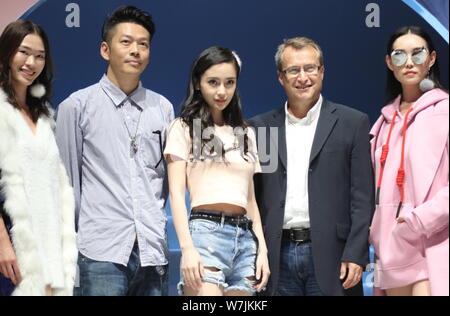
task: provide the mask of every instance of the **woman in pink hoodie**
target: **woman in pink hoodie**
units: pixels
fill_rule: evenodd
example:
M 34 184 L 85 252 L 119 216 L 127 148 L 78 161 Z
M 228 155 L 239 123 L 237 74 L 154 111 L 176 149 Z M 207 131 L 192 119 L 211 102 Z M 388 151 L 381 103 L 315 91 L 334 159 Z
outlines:
M 370 238 L 376 254 L 375 285 L 377 294 L 410 296 L 449 295 L 449 100 L 449 96 L 439 83 L 439 69 L 434 48 L 430 38 L 424 31 L 417 27 L 404 27 L 396 31 L 389 42 L 386 60 L 388 68 L 388 95 L 390 103 L 382 109 L 382 114 L 372 129 L 372 155 L 377 183 L 377 209 L 372 223 Z

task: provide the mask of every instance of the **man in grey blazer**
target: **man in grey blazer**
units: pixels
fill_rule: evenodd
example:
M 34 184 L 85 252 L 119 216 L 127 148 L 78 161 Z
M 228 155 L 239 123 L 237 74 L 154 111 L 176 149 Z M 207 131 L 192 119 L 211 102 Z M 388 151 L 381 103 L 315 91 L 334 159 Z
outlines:
M 369 139 L 370 122 L 367 115 L 345 106 L 333 103 L 323 98 L 321 94 L 324 71 L 323 55 L 319 45 L 307 38 L 293 38 L 280 45 L 276 57 L 279 81 L 285 90 L 288 100 L 282 108 L 253 118 L 250 122 L 257 132 L 263 173 L 255 175 L 255 189 L 268 247 L 271 279 L 264 294 L 288 296 L 343 295 L 363 295 L 361 280 L 364 267 L 369 263 L 369 247 L 368 243 L 369 227 L 374 209 L 374 188 Z M 264 161 L 265 150 L 271 146 L 278 149 L 278 154 L 270 155 L 268 161 Z M 278 136 L 270 132 L 271 127 L 278 127 Z M 276 172 L 266 171 L 277 164 Z

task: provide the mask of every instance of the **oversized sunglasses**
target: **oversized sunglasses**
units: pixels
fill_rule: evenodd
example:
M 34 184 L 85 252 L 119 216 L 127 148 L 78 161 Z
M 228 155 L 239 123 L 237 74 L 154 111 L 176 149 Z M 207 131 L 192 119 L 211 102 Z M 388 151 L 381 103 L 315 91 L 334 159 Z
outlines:
M 392 51 L 390 56 L 393 64 L 398 67 L 405 65 L 408 60 L 409 55 L 414 64 L 418 65 L 422 65 L 426 60 L 428 56 L 428 51 L 426 47 L 420 47 L 422 48 L 417 48 L 413 50 L 411 54 L 409 54 L 403 50 L 398 50 L 400 49 L 394 50 Z

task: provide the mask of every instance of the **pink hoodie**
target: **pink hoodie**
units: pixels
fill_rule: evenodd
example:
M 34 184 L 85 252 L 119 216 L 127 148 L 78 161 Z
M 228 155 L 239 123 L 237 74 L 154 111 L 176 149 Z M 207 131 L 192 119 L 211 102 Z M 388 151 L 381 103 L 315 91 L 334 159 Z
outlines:
M 426 279 L 430 281 L 432 295 L 449 295 L 449 94 L 439 89 L 434 89 L 422 95 L 413 106 L 407 120 L 405 139 L 403 135 L 405 117 L 398 113 L 400 96 L 393 102 L 382 109 L 382 114 L 372 129 L 372 158 L 376 175 L 376 183 L 379 184 L 382 150 L 382 146 L 387 143 L 389 131 L 392 129 L 388 153 L 383 171 L 378 205 L 371 225 L 370 242 L 375 247 L 376 259 L 375 288 L 387 289 L 401 287 Z M 404 197 L 399 216 L 406 219 L 406 223 L 396 223 L 396 215 L 401 197 L 401 179 L 398 179 L 398 171 L 402 164 L 404 169 L 403 192 Z M 397 111 L 395 125 L 390 125 Z

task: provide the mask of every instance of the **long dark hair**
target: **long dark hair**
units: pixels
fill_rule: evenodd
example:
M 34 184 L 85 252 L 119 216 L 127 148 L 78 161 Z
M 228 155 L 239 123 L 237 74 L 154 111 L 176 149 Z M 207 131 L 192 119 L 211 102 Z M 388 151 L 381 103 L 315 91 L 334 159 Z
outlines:
M 8 102 L 20 111 L 20 106 L 18 103 L 12 83 L 10 65 L 11 61 L 25 37 L 30 34 L 36 34 L 41 38 L 44 44 L 45 52 L 45 65 L 43 71 L 34 82 L 34 84 L 40 84 L 44 85 L 46 92 L 44 96 L 39 99 L 31 96 L 29 86 L 27 90 L 26 100 L 32 120 L 36 123 L 39 118 L 43 115 L 48 116 L 50 115 L 47 103 L 49 103 L 51 92 L 51 83 L 53 76 L 53 66 L 50 53 L 50 47 L 47 35 L 39 25 L 27 20 L 19 20 L 9 24 L 5 29 L 0 37 L 0 86 L 5 92 L 8 98 Z
M 241 67 L 232 51 L 226 48 L 215 46 L 207 49 L 202 52 L 195 61 L 192 68 L 186 97 L 181 110 L 181 118 L 184 123 L 188 125 L 191 139 L 193 140 L 194 120 L 198 118 L 201 122 L 201 130 L 214 126 L 214 121 L 208 105 L 201 94 L 196 88 L 200 83 L 202 75 L 212 66 L 224 63 L 232 63 L 236 69 L 237 78 L 239 78 Z M 225 125 L 246 130 L 248 125 L 243 119 L 241 102 L 238 89 L 236 88 L 234 95 L 230 103 L 223 112 L 223 118 Z M 222 148 L 222 156 L 225 160 L 225 152 L 222 141 L 215 135 L 205 142 L 201 138 L 201 149 L 197 151 L 193 147 L 190 152 L 201 153 L 209 157 L 212 153 L 207 151 L 213 149 L 215 144 Z M 237 137 L 241 151 L 245 160 L 245 156 L 248 152 L 249 144 L 250 143 L 246 132 L 243 137 Z M 194 147 L 196 142 L 192 142 Z
M 387 54 L 389 57 L 393 49 L 393 45 L 396 40 L 400 37 L 409 33 L 414 34 L 422 38 L 426 41 L 429 53 L 435 52 L 435 47 L 430 36 L 421 28 L 416 26 L 405 26 L 397 29 L 391 37 L 388 43 L 387 48 Z M 402 93 L 402 87 L 399 81 L 395 77 L 392 71 L 388 67 L 387 72 L 387 83 L 386 90 L 387 102 L 390 102 L 397 97 Z M 440 70 L 439 65 L 437 57 L 435 63 L 431 68 L 429 74 L 429 78 L 435 83 L 435 87 L 437 88 L 444 89 L 440 82 Z

